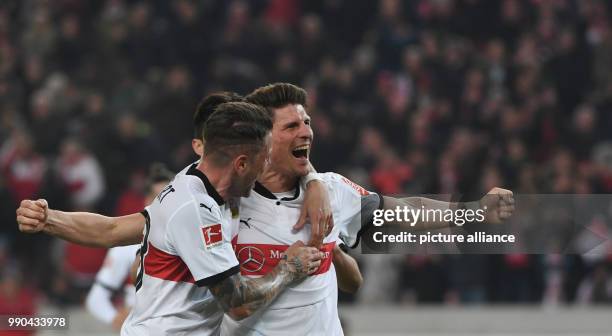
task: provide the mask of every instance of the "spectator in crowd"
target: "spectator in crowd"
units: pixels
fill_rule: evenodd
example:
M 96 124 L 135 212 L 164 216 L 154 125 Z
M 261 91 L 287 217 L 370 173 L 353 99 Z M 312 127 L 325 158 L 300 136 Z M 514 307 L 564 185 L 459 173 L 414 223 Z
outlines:
M 56 172 L 68 191 L 68 196 L 71 202 L 71 208 L 76 210 L 87 211 L 95 208 L 96 204 L 101 198 L 104 192 L 104 178 L 97 159 L 89 152 L 75 139 L 66 139 L 63 143 L 60 150 L 60 154 L 55 168 Z

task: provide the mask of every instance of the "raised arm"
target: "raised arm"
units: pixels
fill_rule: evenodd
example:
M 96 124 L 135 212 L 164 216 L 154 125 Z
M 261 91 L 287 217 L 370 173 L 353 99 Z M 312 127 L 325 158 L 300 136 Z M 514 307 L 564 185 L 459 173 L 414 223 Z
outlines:
M 141 242 L 145 219 L 143 215 L 139 213 L 118 217 L 109 217 L 93 213 L 83 212 L 66 212 L 50 209 L 46 201 L 41 199 L 36 201 L 30 200 L 23 200 L 16 212 L 20 232 L 31 233 L 43 232 L 56 237 L 82 245 L 100 247 L 109 247 L 136 244 Z
M 383 210 L 394 210 L 398 208 L 403 209 L 405 208 L 423 211 L 432 210 L 438 211 L 443 214 L 445 210 L 463 210 L 464 214 L 468 211 L 472 211 L 471 218 L 477 217 L 474 212 L 480 209 L 484 211 L 484 217 L 483 221 L 489 223 L 499 223 L 510 217 L 514 210 L 514 200 L 512 191 L 500 188 L 494 188 L 478 201 L 460 203 L 454 202 L 447 202 L 421 197 L 394 198 L 387 196 L 383 196 L 384 205 Z M 416 222 L 398 222 L 398 224 L 412 230 L 423 230 L 443 228 L 449 227 L 453 222 L 444 219 L 452 217 L 437 215 L 432 215 L 424 218 L 419 217 Z
M 288 286 L 298 282 L 316 271 L 320 265 L 323 253 L 312 247 L 307 247 L 299 240 L 286 250 L 284 257 L 271 272 L 260 278 L 250 278 L 244 277 L 239 274 L 235 274 L 210 287 L 212 293 L 221 305 L 226 313 L 234 320 L 241 320 L 251 315 L 259 309 L 268 305 Z
M 337 246 L 333 249 L 333 261 L 336 271 L 337 280 L 339 289 L 348 293 L 355 294 L 361 286 L 363 282 L 363 278 L 356 260 Z

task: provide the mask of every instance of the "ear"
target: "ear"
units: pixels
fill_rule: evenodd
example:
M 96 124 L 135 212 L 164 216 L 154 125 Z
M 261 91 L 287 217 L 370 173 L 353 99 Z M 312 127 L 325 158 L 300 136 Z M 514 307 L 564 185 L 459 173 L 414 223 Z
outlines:
M 201 157 L 203 154 L 203 141 L 199 139 L 194 139 L 196 138 L 192 139 L 192 143 L 191 143 L 193 151 L 195 152 L 198 157 Z
M 249 167 L 249 160 L 247 155 L 243 154 L 241 154 L 236 157 L 233 161 L 233 166 L 234 170 L 239 176 L 243 176 L 246 172 Z

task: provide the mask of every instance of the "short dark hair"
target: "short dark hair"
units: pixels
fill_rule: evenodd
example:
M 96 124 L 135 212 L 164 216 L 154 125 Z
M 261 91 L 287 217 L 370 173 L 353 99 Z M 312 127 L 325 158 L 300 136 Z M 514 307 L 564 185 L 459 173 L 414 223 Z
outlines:
M 194 133 L 193 138 L 201 139 L 203 131 L 203 127 L 205 122 L 220 104 L 231 102 L 238 102 L 243 101 L 244 98 L 238 93 L 226 91 L 214 92 L 204 97 L 198 104 L 193 116 Z
M 274 83 L 256 89 L 245 97 L 245 101 L 265 107 L 273 118 L 273 108 L 280 108 L 292 104 L 300 104 L 306 107 L 307 97 L 307 93 L 304 89 L 289 83 Z
M 203 138 L 205 141 L 205 156 L 213 157 L 213 161 L 219 164 L 224 164 L 238 155 L 246 152 L 253 153 L 259 151 L 264 145 L 265 139 L 272 128 L 272 121 L 265 108 L 250 103 L 242 102 L 230 102 L 219 105 L 208 119 L 204 125 L 203 132 Z

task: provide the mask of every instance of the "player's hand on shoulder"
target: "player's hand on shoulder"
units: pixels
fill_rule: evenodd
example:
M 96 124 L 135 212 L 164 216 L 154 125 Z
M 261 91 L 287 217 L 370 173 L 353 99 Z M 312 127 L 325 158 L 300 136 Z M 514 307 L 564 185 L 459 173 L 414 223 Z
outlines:
M 25 200 L 21 201 L 20 206 L 16 211 L 16 217 L 20 231 L 26 233 L 37 233 L 44 229 L 48 214 L 48 205 L 46 200 L 42 199 L 37 200 Z
M 295 276 L 296 280 L 302 279 L 307 276 L 314 273 L 318 269 L 321 264 L 321 262 L 325 255 L 315 247 L 307 246 L 301 241 L 297 241 L 288 248 L 285 252 L 284 258 L 287 263 L 289 272 L 292 272 Z
M 496 224 L 501 223 L 512 216 L 515 209 L 515 202 L 512 191 L 506 189 L 495 187 L 488 192 L 480 201 L 480 209 L 486 209 L 485 220 L 486 222 Z

